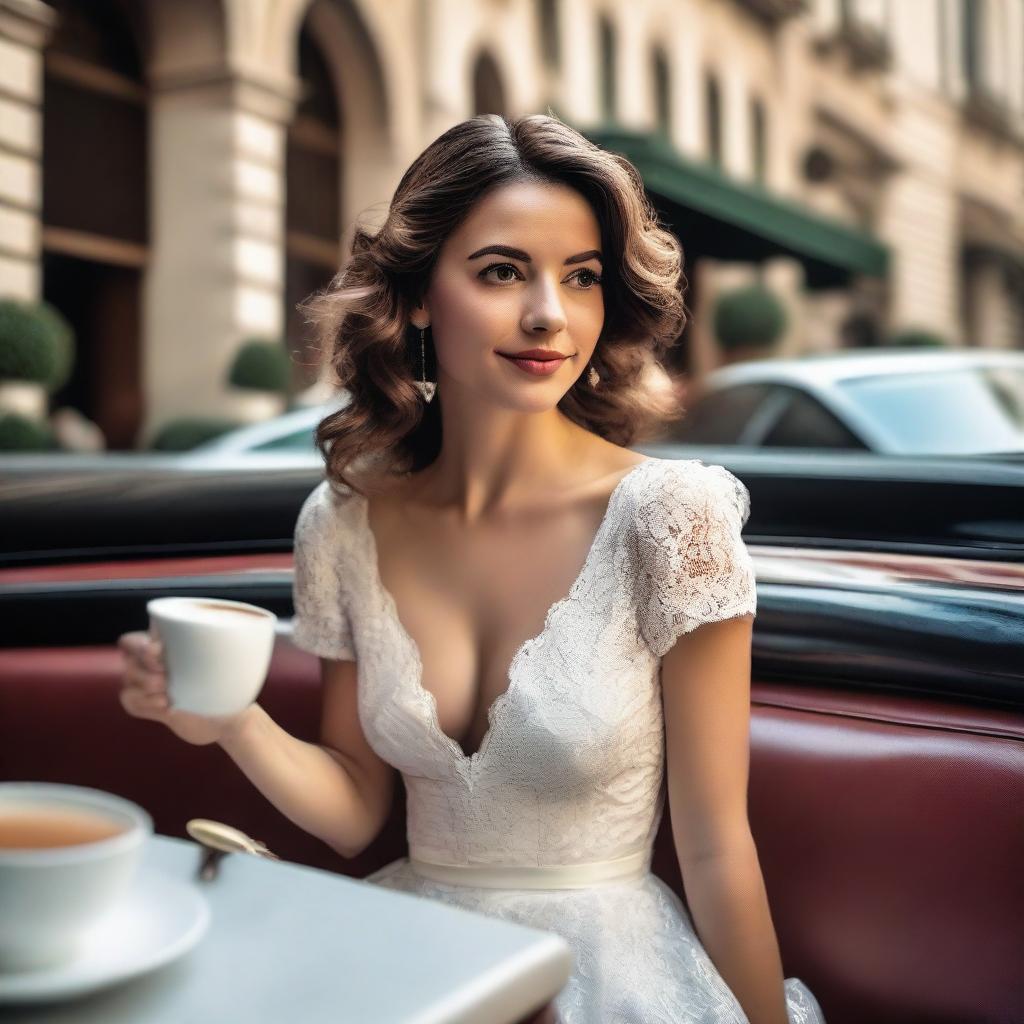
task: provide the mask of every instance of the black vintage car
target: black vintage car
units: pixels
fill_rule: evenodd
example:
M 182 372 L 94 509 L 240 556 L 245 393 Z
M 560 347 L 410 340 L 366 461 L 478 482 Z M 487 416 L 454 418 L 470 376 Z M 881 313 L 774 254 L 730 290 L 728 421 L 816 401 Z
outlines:
M 873 455 L 650 446 L 646 454 L 723 464 L 749 486 L 753 511 L 743 533 L 758 568 L 758 613 L 754 627 L 750 813 L 787 975 L 800 977 L 818 997 L 830 1024 L 1009 1024 L 1024 1021 L 1024 462 L 1017 459 L 880 458 Z M 119 634 L 146 626 L 145 601 L 158 595 L 195 594 L 251 601 L 279 614 L 280 635 L 261 703 L 285 729 L 316 743 L 320 696 L 317 658 L 289 644 L 293 529 L 300 504 L 321 478 L 320 467 L 254 458 L 201 466 L 141 457 L 57 463 L 20 456 L 0 465 L 0 778 L 63 781 L 114 791 L 147 807 L 160 833 L 184 837 L 184 822 L 198 813 L 238 826 L 288 859 L 361 878 L 405 852 L 404 799 L 399 786 L 391 819 L 376 842 L 355 860 L 346 860 L 280 816 L 217 747 L 189 747 L 158 726 L 126 716 L 118 705 Z M 684 897 L 666 806 L 655 852 L 654 869 Z

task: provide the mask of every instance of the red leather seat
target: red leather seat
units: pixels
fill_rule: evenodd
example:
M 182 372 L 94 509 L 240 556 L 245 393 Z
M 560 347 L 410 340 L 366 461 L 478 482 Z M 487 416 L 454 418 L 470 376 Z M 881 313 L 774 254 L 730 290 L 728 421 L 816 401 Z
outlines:
M 754 682 L 751 739 L 750 815 L 787 975 L 802 978 L 818 998 L 830 1024 L 957 1024 L 1024 1020 L 1024 801 L 1024 724 L 1018 714 L 904 696 L 872 695 Z M 208 817 L 236 825 L 287 859 L 360 877 L 405 853 L 403 788 L 383 834 L 357 859 L 346 861 L 277 812 L 218 747 L 192 748 L 160 726 L 125 715 L 117 699 L 120 655 L 114 647 L 0 650 L 0 779 L 65 781 L 116 792 L 148 808 L 160 833 L 182 836 L 189 817 Z M 279 642 L 260 703 L 292 735 L 316 741 L 319 717 L 319 668 L 315 657 Z M 667 810 L 657 839 L 654 867 L 684 897 Z

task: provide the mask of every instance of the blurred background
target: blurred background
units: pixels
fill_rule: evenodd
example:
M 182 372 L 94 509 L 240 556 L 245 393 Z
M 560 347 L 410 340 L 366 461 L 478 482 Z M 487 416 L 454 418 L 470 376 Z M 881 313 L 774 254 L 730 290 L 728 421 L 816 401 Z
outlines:
M 0 448 L 9 451 L 184 450 L 206 443 L 309 448 L 311 428 L 334 390 L 295 306 L 343 266 L 354 223 L 379 224 L 401 174 L 423 147 L 452 124 L 481 111 L 516 116 L 548 111 L 636 163 L 657 210 L 685 246 L 692 318 L 667 367 L 693 413 L 678 440 L 871 449 L 882 453 L 1024 451 L 1024 0 L 283 0 L 0 0 Z

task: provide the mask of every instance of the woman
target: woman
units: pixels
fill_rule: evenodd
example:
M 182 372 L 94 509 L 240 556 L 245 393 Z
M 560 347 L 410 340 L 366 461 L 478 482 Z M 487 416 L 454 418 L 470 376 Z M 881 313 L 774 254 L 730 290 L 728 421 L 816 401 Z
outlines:
M 673 411 L 658 359 L 685 319 L 680 246 L 658 223 L 633 166 L 548 116 L 513 121 L 486 114 L 454 126 L 427 148 L 403 176 L 379 232 L 356 231 L 351 260 L 328 290 L 308 304 L 350 402 L 317 429 L 328 477 L 305 501 L 295 527 L 294 642 L 322 658 L 325 695 L 321 745 L 290 737 L 256 705 L 236 718 L 211 722 L 168 709 L 156 645 L 130 633 L 123 702 L 130 714 L 162 720 L 191 743 L 219 742 L 281 812 L 349 857 L 367 847 L 388 817 L 398 771 L 407 789 L 409 855 L 370 876 L 373 882 L 561 933 L 577 954 L 574 973 L 549 1015 L 568 1024 L 615 1022 L 822 1022 L 821 1010 L 802 981 L 785 979 L 746 812 L 751 630 L 756 607 L 754 571 L 739 532 L 749 513 L 749 493 L 720 465 L 642 457 L 626 446 L 654 433 Z M 650 869 L 651 846 L 663 812 L 665 779 L 689 910 Z

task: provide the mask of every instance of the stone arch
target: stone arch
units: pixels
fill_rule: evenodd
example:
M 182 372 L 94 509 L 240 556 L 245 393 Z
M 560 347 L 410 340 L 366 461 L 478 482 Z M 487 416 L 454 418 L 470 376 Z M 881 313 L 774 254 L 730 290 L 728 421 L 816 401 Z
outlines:
M 482 48 L 476 55 L 472 63 L 472 114 L 492 113 L 507 117 L 507 108 L 506 93 L 496 61 L 488 50 Z
M 343 232 L 350 235 L 354 218 L 369 204 L 380 200 L 380 182 L 390 180 L 394 169 L 395 149 L 393 140 L 394 110 L 388 94 L 387 81 L 375 41 L 362 14 L 351 0 L 313 0 L 306 14 L 308 31 L 322 53 L 335 85 L 337 106 L 343 126 L 341 160 L 343 171 L 340 206 Z
M 381 182 L 389 180 L 394 164 L 391 114 L 384 71 L 375 42 L 361 13 L 351 0 L 314 0 L 294 6 L 289 27 L 294 43 L 288 54 L 289 73 L 300 80 L 300 94 L 286 140 L 286 205 L 284 315 L 286 338 L 300 368 L 300 387 L 313 382 L 319 357 L 297 304 L 319 288 L 326 286 L 346 259 L 349 241 L 359 216 L 369 204 L 380 201 Z
M 686 105 L 687 73 L 685 49 L 681 44 L 681 37 L 693 41 L 693 31 L 681 19 L 679 8 L 663 2 L 652 6 L 641 34 L 643 51 L 646 55 L 648 79 L 648 107 L 652 112 L 651 122 L 654 130 L 662 132 L 666 138 L 675 143 L 681 142 L 685 117 L 683 109 Z M 663 100 L 659 100 L 659 78 L 663 75 L 667 95 Z M 659 111 L 660 102 L 666 103 L 667 111 Z M 667 123 L 660 125 L 667 114 Z M 657 62 L 659 57 L 662 63 L 659 69 Z
M 533 65 L 517 52 L 514 41 L 500 31 L 500 26 L 479 16 L 460 48 L 462 56 L 456 85 L 462 92 L 460 107 L 466 117 L 479 112 L 493 112 L 509 118 L 518 117 L 534 111 L 541 99 L 541 91 L 533 73 Z M 488 111 L 477 109 L 481 91 L 490 97 L 485 106 L 494 108 Z
M 282 0 L 268 8 L 248 0 L 221 0 L 225 12 L 225 54 L 241 66 L 256 67 L 269 79 L 285 89 L 298 78 L 299 37 L 304 31 L 320 51 L 332 79 L 340 121 L 344 126 L 341 159 L 347 170 L 341 199 L 342 221 L 346 222 L 367 203 L 377 200 L 381 178 L 389 179 L 393 170 L 395 110 L 373 25 L 381 16 L 368 0 Z M 196 0 L 211 6 L 210 0 Z

